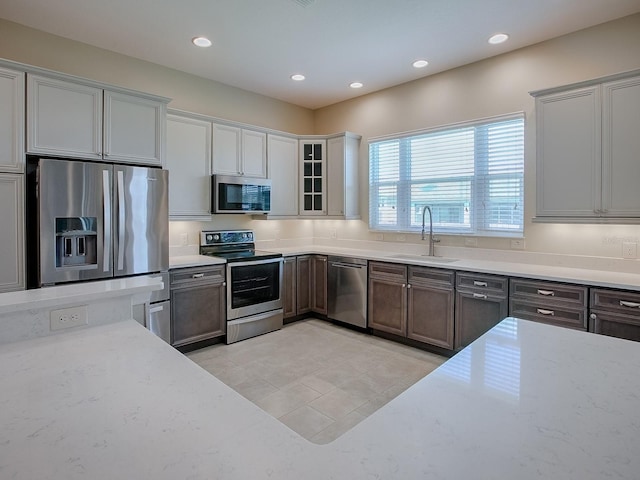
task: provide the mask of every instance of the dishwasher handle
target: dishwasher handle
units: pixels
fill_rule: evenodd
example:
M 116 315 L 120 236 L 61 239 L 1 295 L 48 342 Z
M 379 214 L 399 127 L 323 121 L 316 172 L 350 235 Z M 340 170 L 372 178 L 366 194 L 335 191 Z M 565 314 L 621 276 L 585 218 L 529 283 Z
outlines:
M 367 266 L 366 265 L 352 264 L 337 262 L 331 262 L 329 266 L 339 268 L 360 269 L 367 268 Z

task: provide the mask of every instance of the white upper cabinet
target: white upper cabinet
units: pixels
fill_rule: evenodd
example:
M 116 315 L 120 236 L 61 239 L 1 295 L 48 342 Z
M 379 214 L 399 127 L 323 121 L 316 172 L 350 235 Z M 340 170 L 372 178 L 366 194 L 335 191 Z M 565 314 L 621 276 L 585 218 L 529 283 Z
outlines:
M 213 123 L 213 152 L 212 165 L 213 173 L 225 175 L 243 175 L 255 177 L 266 178 L 267 174 L 267 160 L 266 133 L 223 124 Z
M 171 220 L 199 220 L 210 221 L 211 191 L 211 122 L 181 114 L 168 114 L 167 119 L 166 162 L 166 168 L 169 172 L 169 215 Z
M 607 215 L 618 217 L 640 217 L 640 76 L 629 79 L 611 82 L 603 84 L 603 138 L 602 142 L 603 180 L 603 209 Z
M 268 176 L 271 180 L 271 207 L 270 216 L 298 216 L 298 139 L 269 134 L 267 138 L 268 156 Z
M 327 215 L 350 219 L 360 219 L 358 176 L 358 157 L 360 141 L 360 137 L 352 134 L 348 133 L 336 137 L 330 138 L 327 141 Z
M 104 91 L 104 147 L 103 156 L 112 161 L 161 165 L 166 114 L 166 103 L 117 92 Z
M 0 292 L 23 290 L 25 286 L 24 261 L 24 175 L 0 173 L 0 218 L 2 218 L 2 229 L 0 229 L 0 275 Z
M 162 165 L 166 122 L 166 104 L 168 100 L 146 95 L 106 90 L 100 87 L 69 80 L 28 74 L 27 97 L 27 153 L 34 154 L 156 165 Z
M 601 177 L 601 150 L 600 91 L 598 87 L 590 87 L 548 95 L 536 98 L 537 133 L 537 215 L 561 217 L 566 216 L 593 216 L 599 207 L 599 201 Z
M 267 178 L 267 138 L 266 133 L 244 129 L 242 129 L 242 139 L 241 174 L 254 177 Z
M 326 215 L 326 139 L 301 139 L 299 142 L 300 156 L 300 196 L 299 213 L 303 216 L 317 216 Z
M 0 172 L 22 173 L 24 168 L 24 73 L 0 67 Z
M 94 159 L 102 159 L 102 117 L 103 93 L 102 89 L 40 76 L 29 75 L 27 90 L 27 152 L 33 154 L 58 155 L 68 157 Z
M 631 72 L 564 88 L 559 88 L 531 93 L 536 97 L 537 137 L 536 141 L 537 155 L 537 221 L 580 222 L 637 223 L 640 216 L 640 135 L 638 131 L 640 118 L 640 72 Z

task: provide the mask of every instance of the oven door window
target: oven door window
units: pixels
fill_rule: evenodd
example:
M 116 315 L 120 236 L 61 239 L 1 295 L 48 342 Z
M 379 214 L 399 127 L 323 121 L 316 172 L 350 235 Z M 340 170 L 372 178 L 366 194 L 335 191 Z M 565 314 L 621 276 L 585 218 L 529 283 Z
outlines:
M 231 297 L 232 309 L 236 309 L 272 301 L 277 301 L 280 297 L 280 262 L 270 262 L 264 264 L 233 266 L 231 269 Z
M 242 185 L 226 183 L 221 183 L 219 186 L 219 203 L 223 210 L 242 211 L 270 211 L 270 186 L 262 185 Z

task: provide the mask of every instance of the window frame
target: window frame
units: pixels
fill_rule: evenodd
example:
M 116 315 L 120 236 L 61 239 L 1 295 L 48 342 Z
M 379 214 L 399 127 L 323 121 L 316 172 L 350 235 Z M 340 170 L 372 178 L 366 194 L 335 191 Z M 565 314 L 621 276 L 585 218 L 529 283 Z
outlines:
M 524 212 L 525 184 L 524 177 L 526 144 L 525 143 L 526 119 L 524 111 L 512 113 L 429 128 L 369 138 L 369 166 L 369 231 L 376 232 L 420 233 L 422 225 L 412 225 L 412 213 L 417 209 L 412 207 L 411 192 L 414 184 L 457 182 L 466 178 L 471 180 L 469 199 L 470 210 L 469 215 L 469 228 L 441 228 L 434 223 L 434 232 L 445 235 L 456 235 L 488 237 L 524 238 Z M 522 161 L 519 173 L 499 174 L 491 174 L 487 148 L 480 148 L 479 143 L 488 139 L 486 134 L 481 140 L 474 132 L 473 161 L 473 174 L 429 179 L 411 179 L 411 159 L 406 151 L 412 139 L 431 134 L 461 131 L 467 128 L 487 127 L 512 120 L 522 120 Z M 489 226 L 491 215 L 478 215 L 479 209 L 472 206 L 482 204 L 489 196 L 490 181 L 501 178 L 514 180 L 518 185 L 517 190 L 519 194 L 515 207 L 521 211 L 521 228 L 502 229 Z M 373 147 L 386 142 L 398 142 L 398 179 L 375 181 L 379 171 L 379 157 L 375 158 L 379 151 Z M 379 189 L 383 186 L 395 187 L 396 211 L 395 223 L 387 228 L 380 224 Z M 488 135 L 489 127 L 483 130 Z

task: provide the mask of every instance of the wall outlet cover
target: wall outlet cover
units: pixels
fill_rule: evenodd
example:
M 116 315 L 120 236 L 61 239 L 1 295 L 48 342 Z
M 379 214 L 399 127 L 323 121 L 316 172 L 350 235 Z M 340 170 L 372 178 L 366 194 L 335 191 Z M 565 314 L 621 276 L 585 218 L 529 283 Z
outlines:
M 637 257 L 637 243 L 635 242 L 623 242 L 622 245 L 622 257 L 626 259 L 636 259 Z
M 525 248 L 525 240 L 523 239 L 512 239 L 511 242 L 511 249 L 514 250 L 524 250 Z
M 376 241 L 383 241 L 384 237 L 382 233 L 376 233 L 374 237 Z
M 464 243 L 465 247 L 477 247 L 478 245 L 478 243 L 477 238 L 471 237 L 467 237 L 466 239 L 465 237 Z
M 80 306 L 56 310 L 52 310 L 50 313 L 50 329 L 53 331 L 80 326 L 89 324 L 88 323 L 87 305 Z
M 396 237 L 397 241 L 401 242 L 405 242 L 406 240 L 406 235 L 402 234 L 398 234 Z

